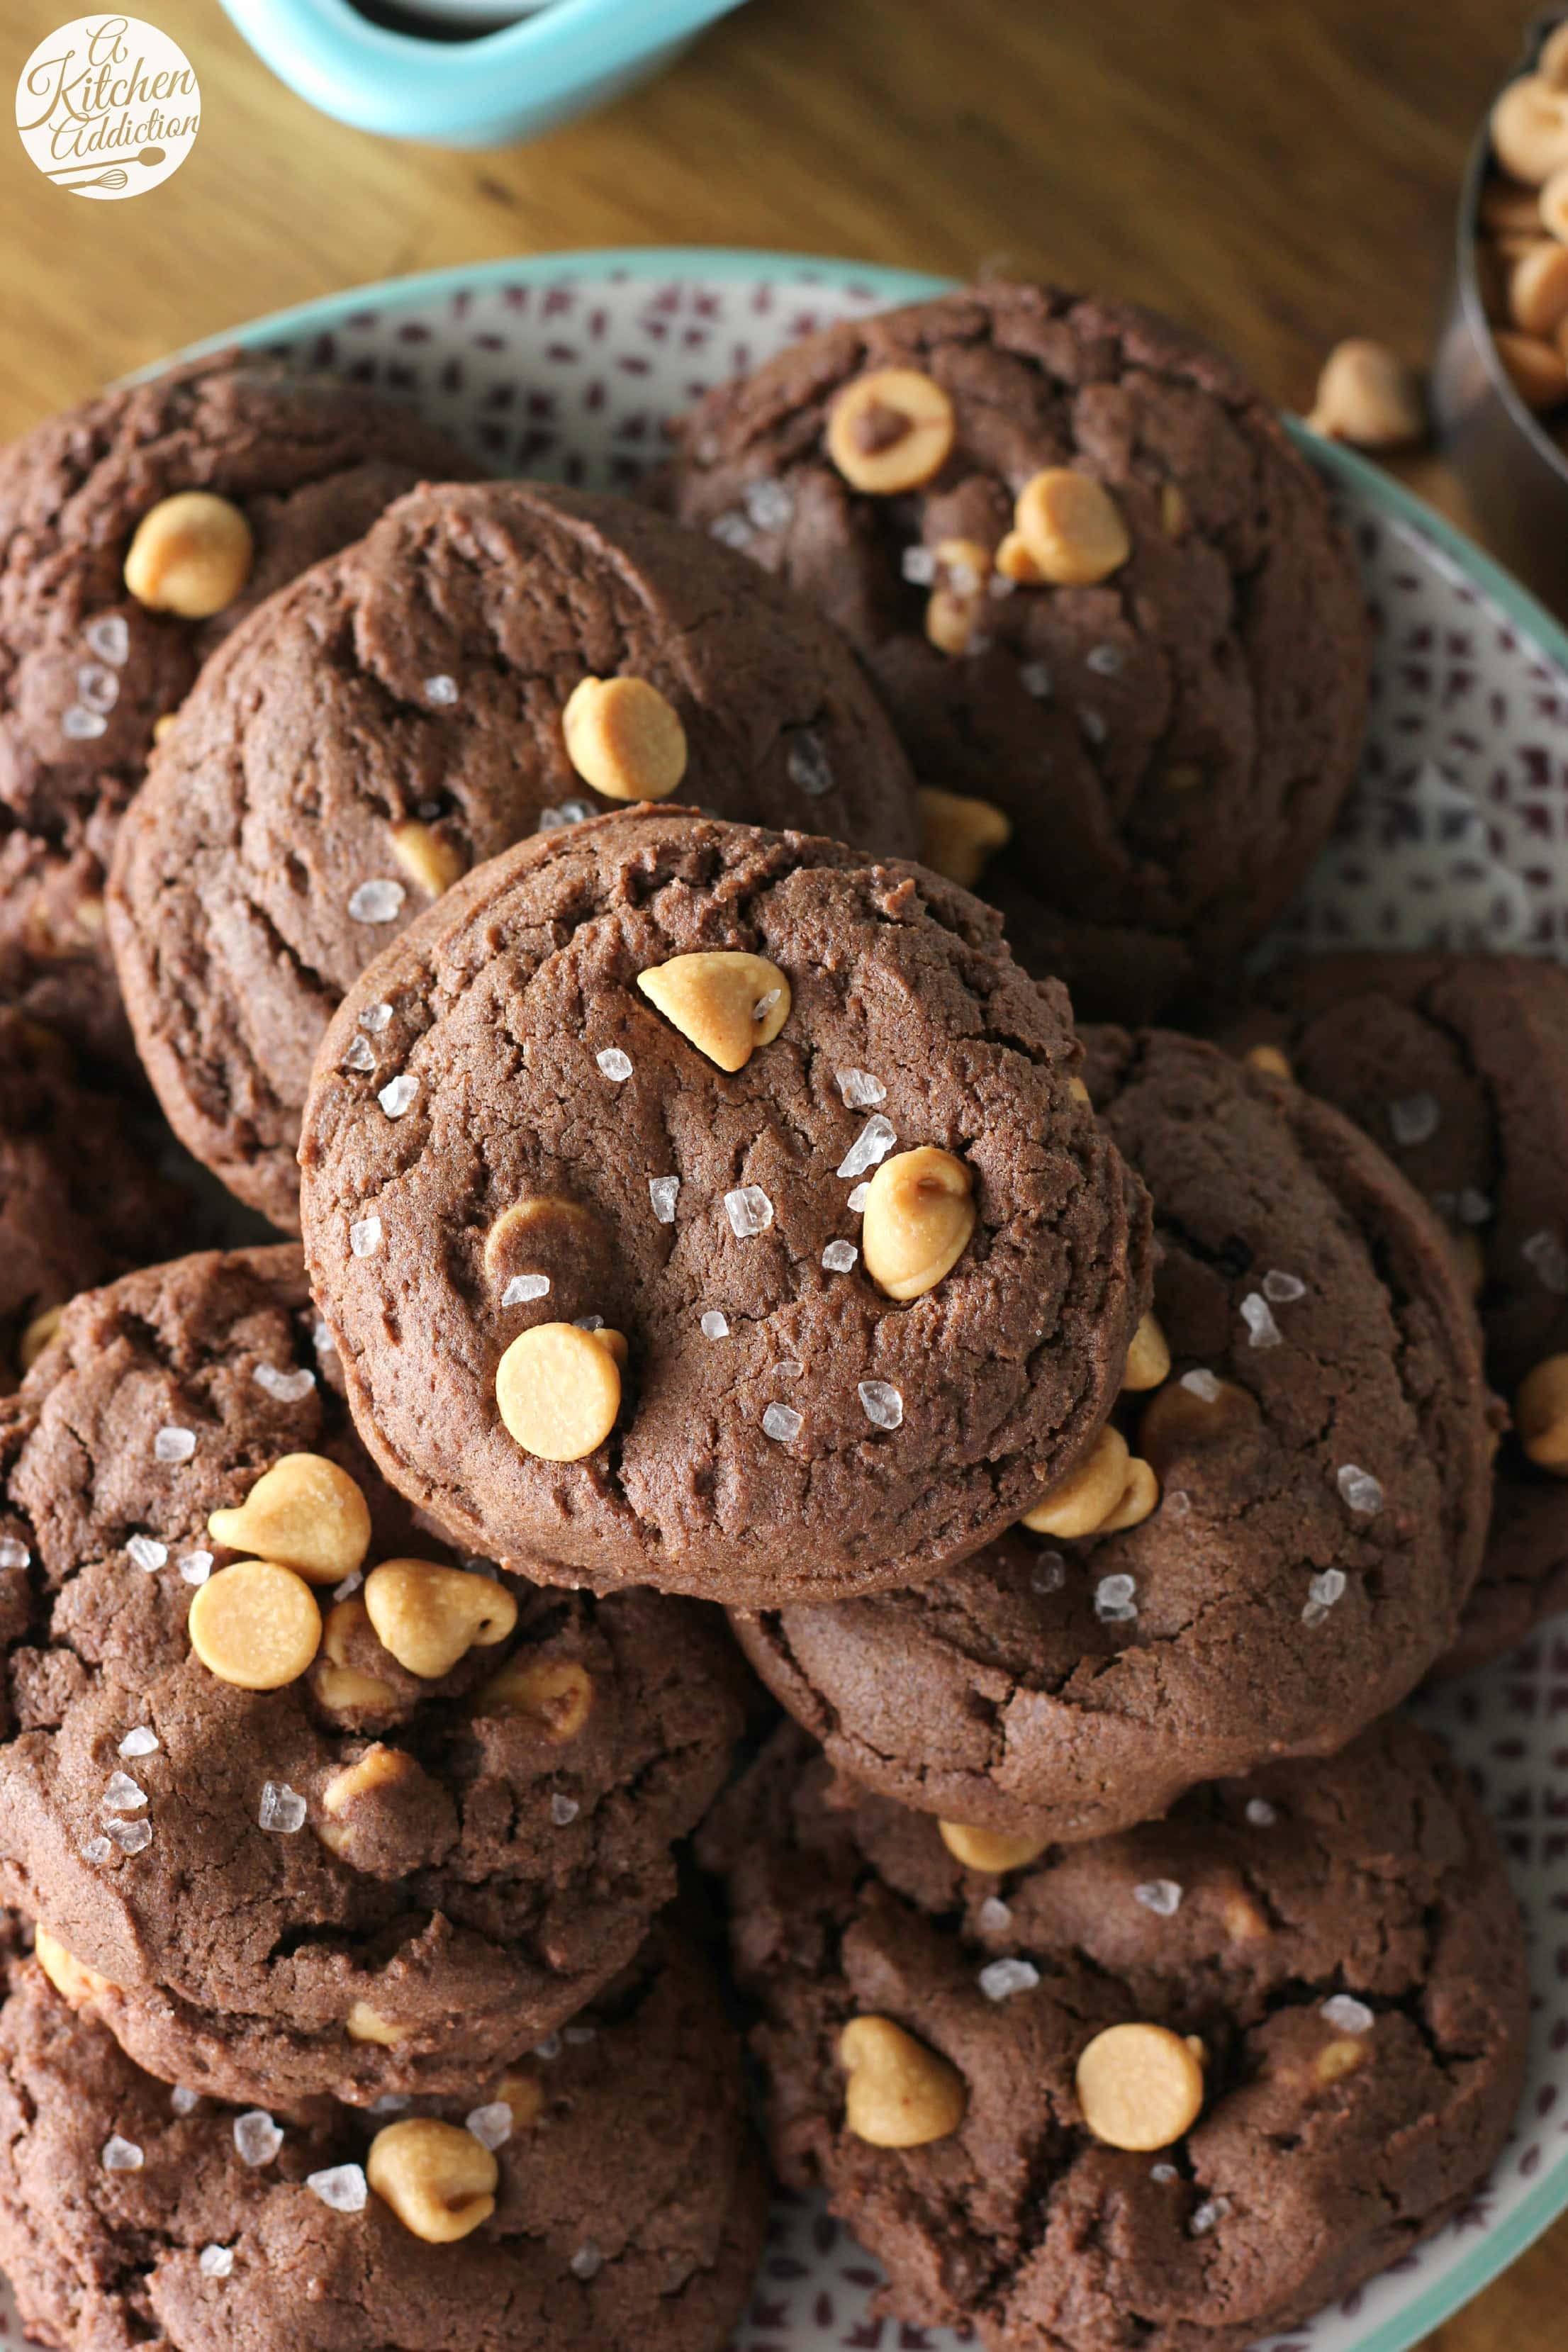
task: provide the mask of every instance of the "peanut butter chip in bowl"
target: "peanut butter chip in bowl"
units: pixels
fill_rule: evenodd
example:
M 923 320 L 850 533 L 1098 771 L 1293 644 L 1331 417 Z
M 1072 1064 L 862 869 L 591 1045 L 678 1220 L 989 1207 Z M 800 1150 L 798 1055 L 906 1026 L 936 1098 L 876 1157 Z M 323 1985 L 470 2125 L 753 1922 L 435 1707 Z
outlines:
M 1203 2109 L 1204 2069 L 1187 2042 L 1161 2025 L 1139 2022 L 1112 2026 L 1099 2033 L 1081 2053 L 1076 2070 L 1076 2089 L 1089 2129 L 1110 2146 L 1131 2151 L 1150 2151 L 1173 2145 L 1193 2126 Z

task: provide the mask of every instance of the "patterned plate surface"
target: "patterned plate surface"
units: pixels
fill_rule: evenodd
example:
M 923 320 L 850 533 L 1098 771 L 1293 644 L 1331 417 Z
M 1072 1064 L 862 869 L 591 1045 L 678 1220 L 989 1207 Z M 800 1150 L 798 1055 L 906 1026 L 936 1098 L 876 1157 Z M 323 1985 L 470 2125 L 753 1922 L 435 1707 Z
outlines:
M 1368 465 L 1314 441 L 1358 548 L 1381 629 L 1371 729 L 1358 787 L 1334 839 L 1280 928 L 1276 943 L 1307 947 L 1475 945 L 1568 954 L 1568 637 L 1495 565 Z M 661 454 L 663 424 L 708 387 L 823 323 L 937 289 L 934 278 L 797 257 L 698 250 L 569 254 L 443 273 L 358 290 L 240 329 L 240 340 L 405 394 L 499 471 L 624 488 Z M 1531 1936 L 1535 2019 L 1529 2087 L 1510 2143 L 1481 2195 L 1442 2234 L 1269 2352 L 1403 2352 L 1489 2281 L 1568 2204 L 1568 1615 L 1512 1658 L 1418 1704 L 1469 1766 L 1505 1841 Z M 873 2316 L 877 2268 L 818 2205 L 780 2200 L 764 2265 L 733 2352 L 951 2352 L 961 2339 Z M 0 2342 L 21 2334 L 0 2284 Z

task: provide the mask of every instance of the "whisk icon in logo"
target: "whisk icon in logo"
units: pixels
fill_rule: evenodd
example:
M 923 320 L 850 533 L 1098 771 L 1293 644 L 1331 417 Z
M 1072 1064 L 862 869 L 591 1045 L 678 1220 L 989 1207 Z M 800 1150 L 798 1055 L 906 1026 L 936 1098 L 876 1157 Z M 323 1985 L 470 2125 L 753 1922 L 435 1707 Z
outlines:
M 153 26 L 133 16 L 101 15 L 69 20 L 37 46 L 22 69 L 16 90 L 16 123 L 25 150 L 42 174 L 66 192 L 101 201 L 143 194 L 172 175 L 189 153 L 200 124 L 200 92 L 195 74 L 180 47 Z

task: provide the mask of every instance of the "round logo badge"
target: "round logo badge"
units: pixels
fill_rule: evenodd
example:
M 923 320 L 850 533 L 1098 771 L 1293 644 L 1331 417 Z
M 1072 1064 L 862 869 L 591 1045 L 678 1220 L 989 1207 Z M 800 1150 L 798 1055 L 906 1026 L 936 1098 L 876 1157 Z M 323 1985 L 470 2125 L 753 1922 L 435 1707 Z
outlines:
M 71 19 L 38 45 L 22 69 L 16 90 L 16 121 L 23 146 L 41 174 L 66 192 L 103 201 L 133 196 L 155 187 L 175 171 L 189 153 L 200 124 L 200 94 L 196 76 L 181 47 L 157 27 L 134 16 L 101 15 Z

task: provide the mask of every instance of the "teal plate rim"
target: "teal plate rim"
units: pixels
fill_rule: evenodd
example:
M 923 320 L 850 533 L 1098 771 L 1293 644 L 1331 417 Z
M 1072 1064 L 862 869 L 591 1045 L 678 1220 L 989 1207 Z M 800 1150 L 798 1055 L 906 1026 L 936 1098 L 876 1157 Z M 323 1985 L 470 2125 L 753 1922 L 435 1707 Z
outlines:
M 156 374 L 177 362 L 205 356 L 237 343 L 247 350 L 331 329 L 372 301 L 381 308 L 419 308 L 467 289 L 589 278 L 825 282 L 864 289 L 892 305 L 951 291 L 957 280 L 902 268 L 783 250 L 697 247 L 568 249 L 462 265 L 366 284 L 289 307 L 206 337 L 137 373 Z M 1290 435 L 1332 480 L 1429 542 L 1548 657 L 1568 673 L 1568 633 L 1524 587 L 1462 531 L 1369 461 L 1286 416 Z M 1490 2231 L 1472 2252 L 1356 2344 L 1355 2352 L 1406 2352 L 1497 2279 L 1568 2207 L 1567 2150 L 1508 2217 Z

